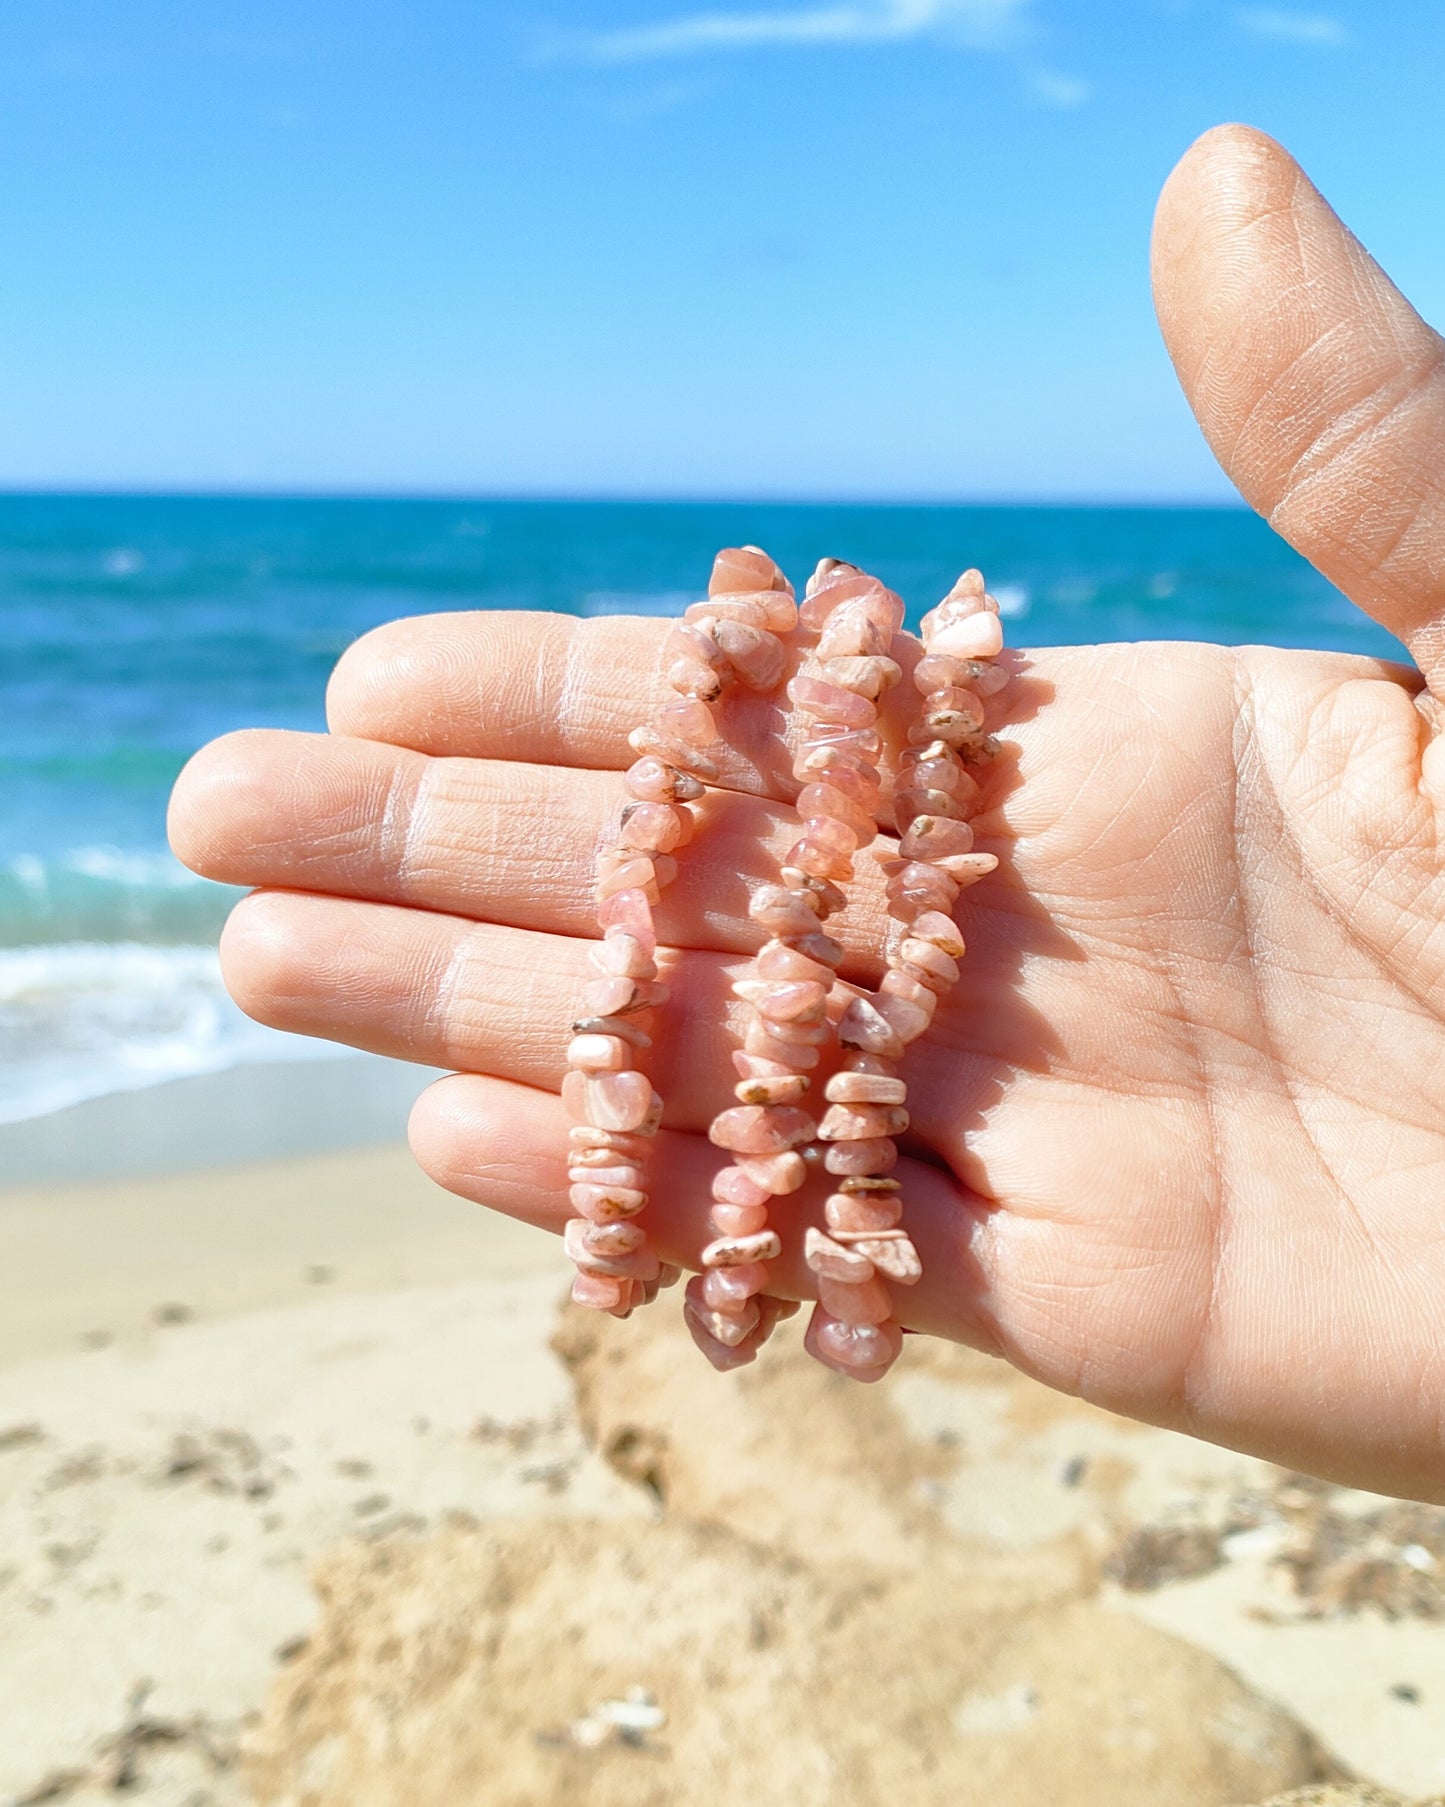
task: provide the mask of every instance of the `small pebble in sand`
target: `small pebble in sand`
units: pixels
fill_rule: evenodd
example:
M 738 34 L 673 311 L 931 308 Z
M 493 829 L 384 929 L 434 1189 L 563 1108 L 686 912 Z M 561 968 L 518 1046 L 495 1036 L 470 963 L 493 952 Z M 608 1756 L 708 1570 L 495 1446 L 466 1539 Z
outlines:
M 175 1302 L 167 1302 L 157 1305 L 152 1312 L 153 1322 L 159 1326 L 168 1326 L 184 1324 L 190 1322 L 194 1315 L 192 1309 L 183 1303 Z
M 579 1749 L 596 1750 L 610 1743 L 619 1743 L 636 1748 L 645 1748 L 649 1734 L 662 1729 L 666 1725 L 667 1715 L 650 1691 L 640 1686 L 630 1687 L 623 1698 L 605 1700 L 571 1723 L 561 1740 L 554 1735 L 542 1738 L 545 1743 L 568 1743 Z
M 624 1699 L 604 1701 L 595 1712 L 621 1734 L 643 1735 L 649 1732 L 659 1730 L 666 1724 L 666 1714 L 649 1690 L 635 1685 L 628 1689 Z

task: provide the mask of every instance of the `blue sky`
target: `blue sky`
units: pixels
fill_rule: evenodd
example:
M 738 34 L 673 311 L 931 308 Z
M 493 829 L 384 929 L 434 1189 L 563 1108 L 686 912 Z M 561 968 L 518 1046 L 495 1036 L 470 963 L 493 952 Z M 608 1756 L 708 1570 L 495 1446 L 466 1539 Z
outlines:
M 1195 133 L 1220 119 L 1246 118 L 1286 141 L 1428 316 L 1445 320 L 1445 9 L 1434 0 L 1280 7 L 1187 0 L 557 0 L 539 5 L 453 0 L 9 0 L 0 29 L 0 485 L 770 497 L 1212 499 L 1228 493 L 1179 398 L 1154 326 L 1146 282 L 1150 208 L 1167 170 Z

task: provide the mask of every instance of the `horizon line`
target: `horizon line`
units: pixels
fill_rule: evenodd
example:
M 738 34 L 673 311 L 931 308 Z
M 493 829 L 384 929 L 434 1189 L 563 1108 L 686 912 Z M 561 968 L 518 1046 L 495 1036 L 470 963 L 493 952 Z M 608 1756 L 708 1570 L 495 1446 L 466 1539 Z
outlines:
M 572 506 L 937 509 L 1012 508 L 1031 510 L 1076 508 L 1134 510 L 1160 509 L 1249 510 L 1243 497 L 1189 495 L 1140 497 L 1055 495 L 901 495 L 806 493 L 763 495 L 734 492 L 649 493 L 594 491 L 535 491 L 234 486 L 67 484 L 0 484 L 0 502 L 32 499 L 71 500 L 237 501 Z

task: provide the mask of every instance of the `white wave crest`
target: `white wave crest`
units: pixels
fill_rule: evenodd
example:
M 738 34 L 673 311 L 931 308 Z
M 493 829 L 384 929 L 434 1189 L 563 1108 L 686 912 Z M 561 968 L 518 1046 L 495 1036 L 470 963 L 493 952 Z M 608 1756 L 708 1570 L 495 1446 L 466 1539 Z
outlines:
M 204 884 L 205 880 L 184 866 L 168 851 L 129 851 L 108 844 L 76 848 L 64 855 L 60 863 L 67 870 L 95 880 L 136 888 L 187 888 Z
M 58 879 L 71 875 L 121 889 L 141 891 L 173 891 L 205 886 L 209 882 L 182 865 L 168 849 L 136 850 L 105 844 L 81 846 L 47 856 L 32 852 L 15 853 L 0 869 L 0 874 L 6 873 L 29 892 L 40 893 Z
M 0 1124 L 42 1116 L 92 1098 L 246 1064 L 336 1055 L 334 1045 L 269 1029 L 246 1018 L 225 992 L 214 947 L 156 947 L 139 943 L 64 943 L 0 950 Z

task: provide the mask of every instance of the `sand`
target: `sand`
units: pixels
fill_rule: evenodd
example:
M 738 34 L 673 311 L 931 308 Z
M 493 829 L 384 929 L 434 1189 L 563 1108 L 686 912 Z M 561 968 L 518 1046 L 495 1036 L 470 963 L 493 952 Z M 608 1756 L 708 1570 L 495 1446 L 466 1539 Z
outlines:
M 553 1242 L 445 1197 L 387 1145 L 202 1171 L 0 1192 L 0 1802 L 137 1800 L 169 1807 L 413 1807 L 413 1803 L 688 1803 L 743 1789 L 759 1805 L 1070 1801 L 1124 1807 L 1219 1807 L 1355 1777 L 1412 1801 L 1445 1790 L 1445 1638 L 1442 1633 L 1445 1514 L 1389 1517 L 1373 1497 L 1306 1487 L 1255 1463 L 1058 1399 L 978 1355 L 917 1343 L 888 1388 L 854 1390 L 805 1362 L 792 1336 L 756 1367 L 724 1382 L 694 1362 L 670 1309 L 623 1326 L 561 1310 L 564 1274 Z

